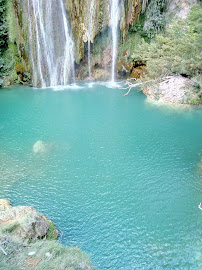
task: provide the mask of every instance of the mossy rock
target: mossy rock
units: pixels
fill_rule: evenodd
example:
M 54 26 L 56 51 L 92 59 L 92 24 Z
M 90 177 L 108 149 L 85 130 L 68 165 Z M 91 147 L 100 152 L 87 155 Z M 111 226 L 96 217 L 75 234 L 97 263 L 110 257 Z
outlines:
M 57 230 L 55 225 L 52 221 L 47 219 L 48 218 L 43 217 L 48 221 L 48 230 L 46 238 L 48 240 L 56 240 L 58 237 L 58 230 Z
M 9 201 L 5 200 L 0 200 L 0 232 L 3 234 L 10 234 L 20 240 L 24 241 L 33 242 L 39 239 L 46 238 L 50 240 L 55 240 L 58 236 L 58 232 L 54 224 L 40 213 L 37 212 L 34 208 L 30 207 L 23 206 L 13 207 L 10 205 Z

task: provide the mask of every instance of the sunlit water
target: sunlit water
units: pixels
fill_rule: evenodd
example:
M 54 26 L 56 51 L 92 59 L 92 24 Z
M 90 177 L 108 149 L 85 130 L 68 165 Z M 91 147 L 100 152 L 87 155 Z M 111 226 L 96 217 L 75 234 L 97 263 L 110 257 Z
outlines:
M 95 266 L 101 269 L 127 270 L 136 269 L 200 269 L 202 265 L 201 246 L 201 231 L 202 211 L 197 207 L 202 200 L 201 196 L 200 161 L 201 157 L 202 111 L 198 109 L 186 109 L 167 106 L 156 106 L 148 102 L 142 93 L 131 91 L 128 96 L 123 98 L 124 90 L 108 88 L 103 85 L 93 84 L 91 88 L 81 87 L 68 88 L 64 91 L 38 90 L 19 86 L 0 91 L 0 197 L 10 199 L 13 205 L 31 205 L 54 221 L 60 233 L 60 239 L 65 244 L 78 246 L 90 255 Z

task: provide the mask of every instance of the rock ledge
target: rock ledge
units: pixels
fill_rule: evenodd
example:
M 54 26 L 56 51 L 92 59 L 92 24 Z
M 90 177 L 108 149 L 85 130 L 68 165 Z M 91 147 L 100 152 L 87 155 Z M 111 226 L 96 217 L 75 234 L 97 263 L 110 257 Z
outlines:
M 163 101 L 174 104 L 190 104 L 190 100 L 198 98 L 197 94 L 192 91 L 189 90 L 194 87 L 193 86 L 193 82 L 189 79 L 182 76 L 173 76 L 168 79 L 162 82 L 148 86 L 142 90 L 144 94 L 148 97 L 153 100 L 158 100 Z

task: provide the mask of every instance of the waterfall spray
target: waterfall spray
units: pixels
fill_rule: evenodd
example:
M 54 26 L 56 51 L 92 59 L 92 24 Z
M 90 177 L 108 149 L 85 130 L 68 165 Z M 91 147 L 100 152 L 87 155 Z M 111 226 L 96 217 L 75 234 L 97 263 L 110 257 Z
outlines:
M 115 81 L 115 70 L 117 54 L 118 38 L 118 26 L 120 17 L 120 13 L 119 0 L 111 0 L 111 13 L 110 11 L 111 19 L 112 39 L 113 46 L 112 51 L 112 67 L 111 78 L 111 82 L 114 83 Z

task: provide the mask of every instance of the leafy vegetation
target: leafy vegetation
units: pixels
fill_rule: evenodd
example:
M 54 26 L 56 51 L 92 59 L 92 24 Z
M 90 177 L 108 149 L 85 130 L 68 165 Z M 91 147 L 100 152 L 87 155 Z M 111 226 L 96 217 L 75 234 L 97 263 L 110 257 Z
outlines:
M 49 240 L 56 240 L 58 237 L 58 232 L 54 224 L 54 223 L 49 220 L 47 220 L 49 225 L 48 229 L 48 233 L 46 239 Z
M 18 46 L 19 42 L 19 32 L 15 15 L 14 11 L 13 0 L 0 0 L 0 87 L 4 85 L 8 85 L 11 83 L 21 83 L 25 84 L 29 83 L 30 79 L 30 73 L 26 71 L 19 54 Z
M 192 6 L 188 19 L 175 21 L 168 26 L 163 33 L 156 34 L 156 37 L 149 42 L 142 38 L 132 56 L 133 61 L 143 61 L 147 67 L 147 76 L 145 76 L 145 80 L 158 78 L 170 75 L 180 75 L 191 78 L 193 82 L 193 86 L 190 90 L 199 96 L 195 99 L 190 101 L 190 103 L 195 104 L 201 103 L 202 99 L 202 78 L 201 80 L 202 65 L 202 8 L 201 4 L 196 4 Z
M 166 22 L 165 16 L 165 12 L 167 8 L 167 4 L 168 0 L 151 0 L 147 8 L 145 13 L 141 14 L 138 21 L 135 25 L 131 26 L 129 30 L 131 32 L 137 32 L 148 41 L 165 28 Z
M 158 34 L 155 39 L 148 43 L 143 39 L 134 53 L 132 57 L 135 61 L 144 60 L 147 64 L 147 70 L 150 77 L 155 78 L 160 76 L 164 76 L 172 74 L 180 74 L 193 77 L 193 76 L 197 76 L 201 73 L 202 69 L 201 62 L 202 64 L 202 9 L 201 5 L 193 5 L 190 14 L 186 20 L 180 20 L 172 23 L 166 30 L 164 34 Z
M 0 87 L 3 83 L 3 81 L 2 77 L 5 71 L 5 64 L 4 57 L 3 57 L 5 52 L 7 48 L 8 38 L 8 32 L 6 22 L 6 0 L 0 0 Z

